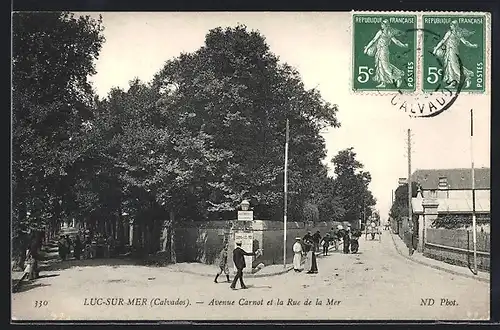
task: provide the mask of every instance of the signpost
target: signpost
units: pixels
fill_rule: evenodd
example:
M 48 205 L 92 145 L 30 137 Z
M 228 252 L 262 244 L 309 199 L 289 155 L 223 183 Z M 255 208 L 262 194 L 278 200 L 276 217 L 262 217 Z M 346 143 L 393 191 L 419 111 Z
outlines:
M 247 252 L 253 252 L 253 232 L 251 228 L 251 223 L 253 220 L 253 211 L 249 210 L 250 203 L 246 200 L 241 201 L 241 211 L 238 211 L 238 222 L 242 221 L 240 224 L 236 224 L 237 229 L 235 229 L 234 233 L 234 237 L 235 247 L 236 249 L 236 242 L 241 242 L 242 244 L 241 248 Z M 252 272 L 253 256 L 245 256 L 246 269 L 245 267 L 243 272 L 248 273 Z M 236 267 L 232 266 L 234 267 L 234 272 L 236 272 Z
M 238 211 L 238 221 L 253 221 L 253 211 Z
M 252 252 L 253 250 L 253 232 L 251 231 L 236 231 L 235 234 L 235 242 L 242 242 L 242 246 L 241 247 L 244 251 L 248 252 Z M 251 273 L 252 271 L 253 256 L 244 256 L 245 260 L 246 266 L 243 271 L 246 273 Z M 236 272 L 236 268 L 234 265 L 234 272 Z

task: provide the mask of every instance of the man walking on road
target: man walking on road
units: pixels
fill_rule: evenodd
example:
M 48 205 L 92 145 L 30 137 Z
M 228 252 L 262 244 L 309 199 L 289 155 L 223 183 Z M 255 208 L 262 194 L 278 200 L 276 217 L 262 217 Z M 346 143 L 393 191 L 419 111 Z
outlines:
M 231 289 L 235 289 L 236 284 L 239 278 L 240 284 L 242 289 L 247 289 L 247 288 L 244 283 L 243 278 L 243 270 L 246 266 L 245 260 L 244 256 L 257 256 L 256 252 L 251 252 L 251 253 L 244 251 L 241 247 L 242 243 L 240 242 L 236 243 L 237 247 L 233 250 L 233 259 L 236 269 L 237 267 L 237 272 L 235 277 L 234 278 L 230 287 Z

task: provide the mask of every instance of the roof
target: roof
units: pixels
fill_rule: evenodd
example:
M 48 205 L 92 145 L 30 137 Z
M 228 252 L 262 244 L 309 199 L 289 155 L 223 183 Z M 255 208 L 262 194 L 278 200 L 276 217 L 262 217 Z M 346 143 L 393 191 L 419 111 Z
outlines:
M 435 199 L 438 203 L 438 213 L 472 213 L 472 198 L 443 198 L 441 199 Z M 475 211 L 479 213 L 490 213 L 490 198 L 475 198 L 476 205 L 475 206 Z M 413 212 L 418 213 L 423 213 L 422 198 L 412 198 L 412 208 Z
M 412 175 L 412 181 L 417 182 L 423 190 L 428 190 L 439 189 L 439 177 L 447 177 L 448 189 L 456 190 L 467 189 L 472 189 L 471 170 L 470 168 L 456 168 L 454 169 L 424 169 L 416 170 Z M 474 170 L 475 182 L 475 189 L 490 189 L 491 186 L 490 181 L 490 168 L 478 168 Z

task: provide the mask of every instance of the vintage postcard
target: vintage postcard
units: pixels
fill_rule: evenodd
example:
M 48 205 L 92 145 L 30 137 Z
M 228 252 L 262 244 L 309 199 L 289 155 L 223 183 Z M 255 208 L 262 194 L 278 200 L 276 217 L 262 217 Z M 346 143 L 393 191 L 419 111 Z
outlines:
M 189 321 L 286 320 L 428 320 L 457 321 L 490 320 L 490 204 L 491 14 L 480 12 L 347 12 L 13 12 L 12 43 L 12 229 L 11 280 L 12 321 L 65 320 Z

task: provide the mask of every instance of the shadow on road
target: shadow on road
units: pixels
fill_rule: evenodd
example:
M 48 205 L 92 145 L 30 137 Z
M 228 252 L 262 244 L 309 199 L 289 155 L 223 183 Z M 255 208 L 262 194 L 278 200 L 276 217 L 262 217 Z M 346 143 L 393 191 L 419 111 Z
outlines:
M 14 288 L 13 289 L 13 293 L 17 293 L 24 292 L 40 287 L 50 286 L 50 284 L 38 283 L 32 281 L 30 282 L 22 283 L 22 284 Z
M 143 265 L 142 261 L 126 258 L 111 258 L 109 259 L 93 259 L 79 260 L 73 259 L 71 260 L 61 261 L 57 259 L 46 260 L 41 262 L 39 267 L 40 271 L 52 271 L 63 270 L 68 269 L 74 267 L 85 267 L 108 266 L 117 266 L 115 267 L 126 265 Z
M 60 275 L 58 274 L 47 274 L 45 275 L 41 275 L 38 277 L 39 279 L 41 278 L 45 278 L 56 277 Z
M 250 284 L 245 286 L 248 286 L 246 287 L 250 289 L 257 288 L 264 288 L 269 289 L 267 288 L 272 288 L 272 286 L 266 285 L 260 285 L 258 286 Z

